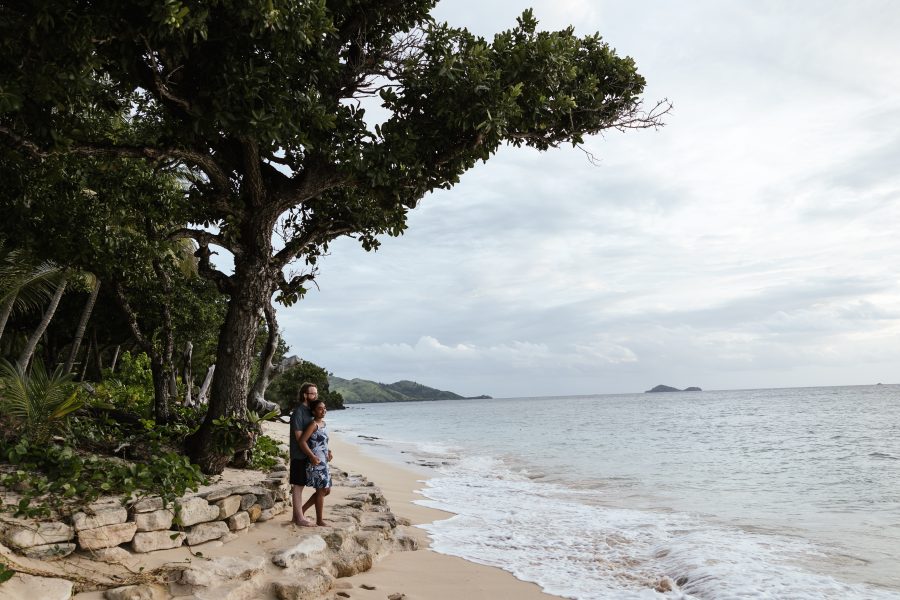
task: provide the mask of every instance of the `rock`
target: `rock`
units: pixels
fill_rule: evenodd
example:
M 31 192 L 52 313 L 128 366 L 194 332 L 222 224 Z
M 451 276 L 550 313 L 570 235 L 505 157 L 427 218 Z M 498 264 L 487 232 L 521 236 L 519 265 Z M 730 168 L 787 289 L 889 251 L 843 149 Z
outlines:
M 136 502 L 132 507 L 132 511 L 135 513 L 140 513 L 156 511 L 164 508 L 164 504 L 161 497 L 148 497 Z
M 265 567 L 266 562 L 264 558 L 257 556 L 246 559 L 228 556 L 224 556 L 196 562 L 182 569 L 170 586 L 170 593 L 174 596 L 197 594 L 200 589 L 205 588 L 214 589 L 234 580 L 248 580 L 261 572 Z
M 405 600 L 407 596 L 403 593 L 395 593 L 388 596 L 388 600 Z
M 2 540 L 5 545 L 20 549 L 62 542 L 69 542 L 75 537 L 75 531 L 71 526 L 60 522 L 37 522 L 29 520 L 10 519 L 0 523 L 3 527 Z
M 191 546 L 212 540 L 217 540 L 229 532 L 229 528 L 227 524 L 221 521 L 214 522 L 197 524 L 191 528 L 186 537 L 186 543 Z
M 223 499 L 216 501 L 215 504 L 219 509 L 218 519 L 221 520 L 225 519 L 237 513 L 240 508 L 242 499 L 242 495 L 231 495 Z
M 184 532 L 166 530 L 164 531 L 136 532 L 131 543 L 132 550 L 137 553 L 145 553 L 153 551 L 175 548 L 181 546 L 186 536 Z
M 224 488 L 219 490 L 215 490 L 202 496 L 207 500 L 208 503 L 212 504 L 217 502 L 234 494 L 233 488 Z
M 187 527 L 199 523 L 213 521 L 218 519 L 220 510 L 218 506 L 209 504 L 205 499 L 199 497 L 196 497 L 185 500 L 176 501 L 175 522 L 180 525 Z
M 273 563 L 281 567 L 288 568 L 298 561 L 320 556 L 325 552 L 328 546 L 325 540 L 320 535 L 312 535 L 303 539 L 298 543 L 290 547 L 278 551 L 273 554 L 271 559 Z
M 136 530 L 136 524 L 132 521 L 123 523 L 83 530 L 78 533 L 78 543 L 81 548 L 87 550 L 92 550 L 113 547 L 131 541 L 135 534 Z
M 256 504 L 254 504 L 246 511 L 248 515 L 250 520 L 252 523 L 258 521 L 263 510 Z M 274 511 L 274 509 L 270 509 L 268 510 Z
M 361 516 L 361 526 L 366 529 L 378 529 L 388 533 L 393 529 L 397 527 L 397 523 L 395 518 L 392 513 L 363 513 Z
M 381 531 L 362 531 L 357 533 L 353 537 L 354 541 L 360 546 L 370 552 L 376 553 L 383 548 L 386 539 Z M 337 551 L 341 548 L 333 548 Z
M 267 509 L 265 510 L 261 510 L 260 514 L 257 521 L 262 522 L 270 520 L 276 516 L 274 509 Z
M 341 591 L 340 591 L 336 593 L 336 596 L 343 598 L 350 598 L 351 596 L 349 593 Z
M 137 562 L 137 558 L 131 552 L 119 547 L 112 547 L 97 550 L 91 552 L 91 558 L 103 562 L 111 564 L 120 564 L 133 569 Z
M 702 391 L 702 390 L 700 387 L 692 386 L 684 389 L 685 392 Z
M 273 508 L 275 501 L 270 491 L 264 489 L 263 493 L 258 493 L 256 503 L 260 505 L 261 509 L 265 510 L 266 509 Z
M 229 517 L 226 521 L 228 528 L 232 531 L 236 531 L 245 529 L 250 526 L 251 522 L 248 512 L 240 512 Z
M 366 584 L 360 584 L 360 588 L 371 591 L 378 589 L 374 586 Z
M 241 498 L 240 510 L 246 511 L 247 510 L 256 503 L 256 499 L 257 499 L 255 494 L 243 494 Z
M 373 564 L 373 555 L 367 552 L 359 552 L 355 553 L 349 552 L 342 552 L 333 558 L 331 566 L 335 576 L 339 578 L 352 576 L 370 570 Z
M 327 573 L 320 569 L 304 569 L 298 573 L 297 577 L 289 580 L 277 580 L 272 583 L 272 590 L 278 600 L 304 600 L 317 597 L 331 589 L 334 579 Z
M 112 589 L 104 591 L 104 598 L 107 600 L 156 600 L 158 597 L 154 588 L 148 585 L 131 585 Z
M 275 502 L 271 510 L 273 510 L 275 514 L 281 514 L 285 509 L 285 503 L 283 502 Z
M 169 509 L 160 509 L 155 511 L 140 513 L 134 515 L 134 521 L 138 531 L 152 531 L 167 530 L 171 528 L 175 516 L 173 511 Z
M 70 600 L 73 594 L 74 582 L 62 579 L 34 576 L 21 573 L 16 573 L 11 579 L 0 585 L 0 599 L 5 600 Z
M 415 537 L 402 533 L 395 536 L 394 540 L 397 547 L 402 551 L 415 551 L 419 549 L 419 545 L 418 541 Z
M 73 525 L 76 532 L 83 530 L 124 523 L 128 520 L 128 511 L 123 507 L 118 507 L 97 511 L 93 514 L 88 514 L 84 512 L 78 512 L 73 517 Z
M 72 543 L 57 543 L 55 544 L 50 544 L 34 546 L 22 550 L 22 554 L 29 558 L 44 560 L 53 560 L 65 557 L 71 554 L 76 548 L 76 544 Z
M 201 589 L 192 594 L 189 599 L 185 598 L 184 600 L 257 600 L 264 597 L 260 592 L 261 582 L 253 580 L 247 580 L 245 581 L 234 581 L 213 588 Z

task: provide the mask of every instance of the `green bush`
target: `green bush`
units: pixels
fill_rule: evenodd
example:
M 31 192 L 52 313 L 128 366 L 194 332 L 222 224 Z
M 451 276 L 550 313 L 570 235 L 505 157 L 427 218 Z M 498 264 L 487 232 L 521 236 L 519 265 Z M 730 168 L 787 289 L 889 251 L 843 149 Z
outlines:
M 261 435 L 256 440 L 249 466 L 252 469 L 267 471 L 271 471 L 276 465 L 276 458 L 287 459 L 287 453 L 281 449 L 278 442 L 269 436 Z
M 0 361 L 0 411 L 21 423 L 20 437 L 38 443 L 45 443 L 65 425 L 66 417 L 82 405 L 68 374 L 63 374 L 61 368 L 57 368 L 53 373 L 48 373 L 40 360 L 35 360 L 29 372 L 6 361 Z

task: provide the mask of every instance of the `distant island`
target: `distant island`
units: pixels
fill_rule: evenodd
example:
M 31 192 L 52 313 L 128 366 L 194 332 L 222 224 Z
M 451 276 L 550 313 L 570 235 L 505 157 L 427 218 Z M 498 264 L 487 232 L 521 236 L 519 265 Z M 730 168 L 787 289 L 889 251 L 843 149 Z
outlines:
M 701 387 L 688 387 L 682 390 L 677 388 L 660 384 L 649 390 L 645 391 L 645 393 L 675 392 L 681 392 L 702 391 Z
M 349 380 L 329 375 L 329 389 L 341 393 L 345 404 L 423 401 L 457 399 L 491 399 L 489 395 L 484 395 L 473 397 L 465 397 L 449 391 L 440 390 L 423 385 L 413 381 L 403 380 L 387 384 L 356 378 Z

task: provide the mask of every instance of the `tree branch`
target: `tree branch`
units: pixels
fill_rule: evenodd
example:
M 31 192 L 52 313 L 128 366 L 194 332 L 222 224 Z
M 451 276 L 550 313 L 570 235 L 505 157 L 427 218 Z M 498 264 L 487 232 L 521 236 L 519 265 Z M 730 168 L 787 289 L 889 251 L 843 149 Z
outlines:
M 198 267 L 198 271 L 201 275 L 214 282 L 218 290 L 222 293 L 228 295 L 232 295 L 234 291 L 234 283 L 233 278 L 214 268 L 211 263 L 210 257 L 213 253 L 209 249 L 208 244 L 198 240 L 199 247 L 194 255 L 199 259 Z

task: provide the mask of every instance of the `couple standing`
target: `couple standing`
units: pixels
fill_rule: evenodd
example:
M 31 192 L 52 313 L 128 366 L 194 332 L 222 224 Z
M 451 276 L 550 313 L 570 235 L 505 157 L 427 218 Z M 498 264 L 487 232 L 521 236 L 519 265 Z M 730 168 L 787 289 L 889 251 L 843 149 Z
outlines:
M 328 435 L 324 418 L 327 412 L 324 401 L 318 399 L 317 385 L 310 383 L 303 383 L 300 388 L 297 406 L 292 413 L 290 423 L 290 482 L 292 486 L 292 496 L 293 510 L 292 523 L 299 526 L 311 527 L 329 525 L 323 520 L 324 510 L 324 498 L 330 493 L 331 479 L 328 463 L 332 458 L 332 454 L 328 447 Z M 306 485 L 316 490 L 306 503 L 302 503 L 302 492 Z M 315 505 L 316 517 L 315 523 L 305 518 L 304 513 L 311 505 Z

